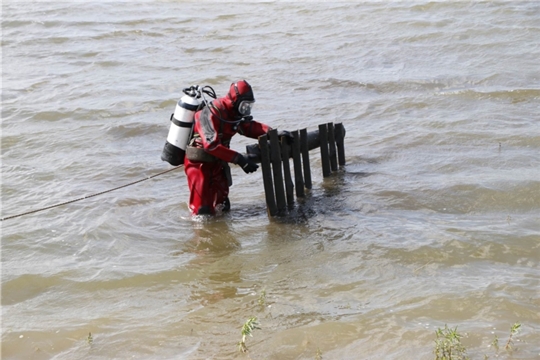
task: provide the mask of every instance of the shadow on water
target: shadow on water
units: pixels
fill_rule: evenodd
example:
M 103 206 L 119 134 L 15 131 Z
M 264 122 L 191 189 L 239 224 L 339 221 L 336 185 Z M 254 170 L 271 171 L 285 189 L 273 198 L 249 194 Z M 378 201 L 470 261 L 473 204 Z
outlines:
M 345 200 L 355 194 L 351 194 L 350 184 L 355 182 L 359 179 L 368 177 L 374 174 L 372 172 L 358 171 L 353 167 L 349 171 L 345 165 L 327 177 L 322 182 L 311 190 L 306 189 L 306 195 L 302 198 L 295 198 L 295 202 L 291 205 L 281 214 L 271 218 L 272 222 L 287 224 L 302 224 L 306 223 L 312 218 L 334 212 L 344 211 L 355 209 L 346 209 L 347 203 Z
M 187 241 L 182 243 L 180 252 L 205 256 L 206 261 L 218 260 L 233 254 L 243 248 L 240 240 L 248 235 L 254 239 L 264 235 L 271 239 L 281 239 L 285 240 L 295 238 L 294 233 L 301 237 L 321 226 L 326 227 L 326 219 L 338 216 L 344 213 L 356 213 L 358 209 L 357 203 L 354 199 L 356 189 L 350 185 L 357 183 L 360 179 L 372 176 L 373 172 L 359 171 L 358 166 L 348 165 L 342 167 L 318 184 L 314 184 L 313 189 L 307 190 L 304 197 L 294 199 L 294 203 L 279 215 L 271 217 L 268 213 L 264 203 L 246 205 L 241 203 L 233 204 L 231 212 L 220 214 L 214 217 L 206 216 L 197 216 L 187 221 L 192 225 L 189 232 L 191 236 Z

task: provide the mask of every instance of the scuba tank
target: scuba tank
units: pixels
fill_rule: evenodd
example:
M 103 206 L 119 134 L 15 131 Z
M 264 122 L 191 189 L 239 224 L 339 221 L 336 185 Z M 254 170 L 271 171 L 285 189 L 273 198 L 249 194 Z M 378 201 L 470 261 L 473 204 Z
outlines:
M 192 86 L 183 90 L 185 95 L 177 102 L 175 110 L 170 119 L 171 123 L 166 142 L 161 155 L 161 159 L 172 165 L 177 166 L 183 164 L 185 155 L 186 147 L 190 139 L 193 125 L 194 115 L 201 104 L 201 91 L 199 86 Z
M 200 87 L 196 85 L 183 89 L 184 95 L 177 103 L 175 110 L 170 119 L 171 123 L 166 142 L 161 155 L 161 159 L 174 166 L 183 164 L 187 146 L 191 138 L 194 118 L 196 112 L 205 106 L 210 102 L 205 98 L 205 94 L 215 99 L 217 98 L 215 91 L 209 86 Z

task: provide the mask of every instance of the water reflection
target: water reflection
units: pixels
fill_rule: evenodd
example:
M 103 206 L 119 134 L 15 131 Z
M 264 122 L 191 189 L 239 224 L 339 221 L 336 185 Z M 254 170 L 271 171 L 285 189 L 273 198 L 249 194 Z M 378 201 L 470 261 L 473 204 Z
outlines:
M 232 231 L 230 225 L 230 218 L 226 215 L 217 217 L 205 216 L 198 216 L 193 218 L 192 225 L 193 235 L 186 245 L 188 251 L 198 253 L 204 252 L 223 255 L 227 255 L 241 247 L 237 234 Z
M 234 253 L 241 248 L 237 233 L 231 227 L 231 220 L 227 214 L 215 217 L 199 216 L 192 219 L 192 237 L 182 245 L 184 251 L 197 255 L 185 265 L 185 271 L 192 271 L 195 278 L 190 282 L 191 294 L 190 299 L 204 305 L 212 304 L 228 298 L 235 298 L 238 294 L 238 286 L 242 281 L 241 276 L 242 264 L 235 260 Z

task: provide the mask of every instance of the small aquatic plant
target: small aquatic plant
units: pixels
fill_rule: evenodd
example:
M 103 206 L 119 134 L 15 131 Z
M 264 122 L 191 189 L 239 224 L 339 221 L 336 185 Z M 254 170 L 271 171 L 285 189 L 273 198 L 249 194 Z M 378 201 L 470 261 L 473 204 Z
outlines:
M 514 335 L 516 335 L 521 327 L 521 324 L 519 323 L 514 323 L 510 329 L 510 333 L 509 338 L 505 346 L 506 351 L 510 351 L 514 350 L 514 346 L 513 339 Z
M 242 335 L 242 340 L 238 343 L 239 351 L 246 353 L 248 350 L 246 343 L 246 337 L 248 336 L 252 337 L 252 332 L 256 329 L 260 329 L 259 324 L 256 317 L 251 317 L 246 321 L 242 327 L 241 333 Z
M 258 299 L 258 303 L 261 308 L 264 308 L 266 304 L 266 291 L 263 289 Z
M 499 350 L 499 340 L 497 335 L 495 335 L 495 337 L 491 344 L 491 347 L 492 345 L 496 352 L 497 354 Z
M 505 345 L 505 349 L 509 352 L 515 351 L 513 339 L 514 341 L 514 336 L 518 333 L 521 327 L 521 323 L 515 322 L 510 329 L 510 334 L 508 339 Z M 495 337 L 490 346 L 491 346 L 495 349 L 496 357 L 499 357 L 499 349 L 500 351 L 499 343 L 499 339 L 497 335 L 495 335 Z M 487 355 L 485 355 L 485 359 L 489 359 Z
M 435 355 L 435 360 L 465 360 L 469 358 L 466 355 L 466 351 L 465 347 L 461 343 L 462 335 L 457 332 L 457 328 L 451 329 L 445 324 L 444 329 L 438 328 L 436 332 L 435 349 L 434 351 Z

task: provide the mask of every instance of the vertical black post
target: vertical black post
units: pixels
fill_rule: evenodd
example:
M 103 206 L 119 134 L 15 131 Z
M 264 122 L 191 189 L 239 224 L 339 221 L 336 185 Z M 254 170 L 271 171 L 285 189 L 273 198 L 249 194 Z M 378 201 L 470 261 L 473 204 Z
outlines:
M 322 166 L 323 177 L 327 177 L 331 174 L 330 167 L 329 152 L 328 147 L 327 124 L 320 124 L 319 127 L 320 149 Z
M 271 217 L 277 215 L 277 209 L 274 192 L 271 169 L 270 160 L 270 153 L 268 143 L 268 138 L 266 134 L 258 138 L 261 157 L 261 164 L 263 180 L 264 185 L 266 202 L 267 206 L 267 210 Z
M 288 143 L 288 139 L 282 136 L 281 141 L 281 155 L 282 159 L 283 169 L 285 183 L 286 197 L 287 203 L 290 207 L 294 205 L 294 196 L 293 192 L 294 190 L 294 186 L 292 180 L 290 166 L 290 146 Z
M 345 130 L 342 123 L 339 123 L 335 124 L 335 133 L 336 141 L 338 156 L 338 162 L 340 166 L 345 164 L 345 157 L 344 144 Z
M 283 181 L 283 177 L 281 169 L 281 156 L 280 145 L 276 129 L 272 129 L 268 134 L 270 138 L 270 143 L 271 159 L 272 167 L 274 178 L 274 184 L 278 213 L 286 209 L 286 201 Z
M 335 136 L 334 124 L 332 123 L 328 123 L 327 126 L 328 134 L 329 156 L 331 169 L 332 171 L 336 171 L 338 170 L 337 159 L 336 149 Z
M 301 151 L 302 155 L 302 159 L 304 174 L 305 186 L 308 190 L 312 188 L 312 184 L 310 168 L 309 150 L 308 145 L 308 138 L 307 129 L 304 128 L 300 130 Z
M 300 135 L 298 129 L 292 132 L 294 140 L 292 146 L 292 150 L 293 162 L 295 179 L 296 197 L 304 197 L 304 181 L 302 173 L 302 169 L 300 147 Z

